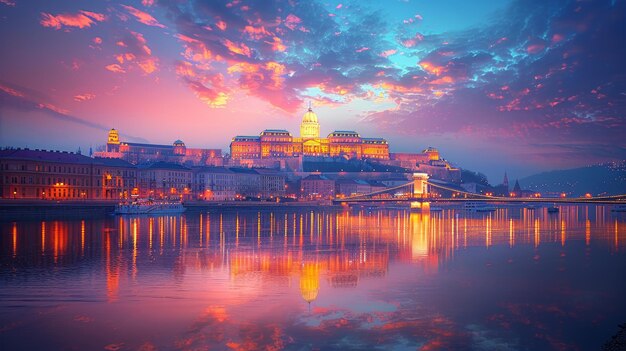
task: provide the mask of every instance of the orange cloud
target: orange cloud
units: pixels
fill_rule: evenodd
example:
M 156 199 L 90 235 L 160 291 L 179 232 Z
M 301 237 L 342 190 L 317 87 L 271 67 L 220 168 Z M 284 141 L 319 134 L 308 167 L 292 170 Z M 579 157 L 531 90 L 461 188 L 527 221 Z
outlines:
M 249 47 L 248 47 L 243 43 L 242 43 L 238 45 L 227 39 L 224 39 L 224 44 L 228 49 L 230 51 L 233 53 L 246 56 L 249 57 L 251 56 L 251 52 Z
M 105 66 L 106 69 L 112 72 L 117 73 L 126 73 L 126 71 L 118 64 L 112 64 Z
M 165 28 L 165 26 L 157 21 L 153 16 L 147 13 L 137 9 L 131 6 L 124 5 L 120 5 L 126 10 L 137 19 L 138 22 L 151 26 L 159 27 L 161 28 Z
M 426 61 L 422 61 L 419 65 L 423 68 L 422 69 L 431 74 L 438 76 L 442 73 L 447 71 L 445 67 L 436 65 L 432 63 Z
M 282 52 L 286 50 L 286 46 L 283 44 L 281 39 L 277 37 L 273 37 L 273 41 L 271 42 L 265 41 L 269 44 L 272 45 L 272 50 L 275 51 Z
M 69 13 L 54 15 L 41 12 L 42 17 L 40 24 L 45 27 L 51 27 L 56 29 L 60 29 L 64 26 L 71 27 L 84 28 L 89 27 L 97 22 L 101 22 L 105 20 L 106 16 L 102 14 L 82 10 L 75 14 L 67 14 Z
M 449 84 L 454 83 L 454 79 L 450 76 L 444 76 L 440 78 L 432 81 L 431 80 L 430 84 L 438 85 L 445 84 Z
M 273 35 L 272 34 L 266 30 L 264 26 L 259 27 L 255 27 L 248 25 L 246 27 L 245 25 L 243 32 L 247 34 L 250 38 L 257 40 L 269 36 Z

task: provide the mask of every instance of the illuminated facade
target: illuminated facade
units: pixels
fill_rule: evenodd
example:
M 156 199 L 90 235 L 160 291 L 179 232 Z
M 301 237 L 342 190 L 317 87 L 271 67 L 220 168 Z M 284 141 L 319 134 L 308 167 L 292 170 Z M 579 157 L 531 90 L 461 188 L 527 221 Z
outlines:
M 126 142 L 120 141 L 119 132 L 115 129 L 111 129 L 109 132 L 106 146 L 104 151 L 95 152 L 96 157 L 117 158 L 122 159 L 134 164 L 157 162 L 167 162 L 197 166 L 200 165 L 212 165 L 219 166 L 223 164 L 222 153 L 220 149 L 211 149 L 187 148 L 184 142 L 180 140 L 176 140 L 172 145 L 166 145 Z
M 129 198 L 138 191 L 136 181 L 138 169 L 133 165 L 120 159 L 92 158 L 76 153 L 56 151 L 21 149 L 6 149 L 0 151 L 0 197 L 15 199 L 70 200 L 116 200 Z
M 325 138 L 320 138 L 320 125 L 316 115 L 310 107 L 302 118 L 299 137 L 292 136 L 289 131 L 280 129 L 268 129 L 261 132 L 260 136 L 237 136 L 232 139 L 230 146 L 231 159 L 253 159 L 282 158 L 306 156 L 339 157 L 362 159 L 370 159 L 389 160 L 389 146 L 386 140 L 381 138 L 363 138 L 355 131 L 334 131 Z
M 421 172 L 426 173 L 432 178 L 443 180 L 455 183 L 461 182 L 461 172 L 459 168 L 454 167 L 446 160 L 441 157 L 438 149 L 432 147 L 428 147 L 420 153 L 392 153 L 389 160 L 383 162 L 387 164 L 404 168 L 416 172 Z

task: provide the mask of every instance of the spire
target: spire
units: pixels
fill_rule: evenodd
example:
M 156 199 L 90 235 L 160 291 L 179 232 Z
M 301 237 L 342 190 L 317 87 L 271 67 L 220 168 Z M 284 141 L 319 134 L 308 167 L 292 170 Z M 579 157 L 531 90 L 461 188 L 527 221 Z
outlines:
M 312 105 L 310 100 L 309 99 L 308 106 L 308 111 L 312 111 Z
M 504 176 L 503 185 L 506 186 L 507 190 L 508 193 L 509 186 L 509 182 L 507 174 L 507 173 L 505 170 Z

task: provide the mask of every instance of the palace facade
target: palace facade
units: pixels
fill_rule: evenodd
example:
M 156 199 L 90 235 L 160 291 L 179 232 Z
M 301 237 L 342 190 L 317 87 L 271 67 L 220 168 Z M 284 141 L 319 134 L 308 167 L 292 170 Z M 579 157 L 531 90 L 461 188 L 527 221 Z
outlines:
M 268 129 L 261 132 L 259 136 L 236 136 L 231 140 L 230 149 L 232 159 L 259 159 L 282 158 L 306 156 L 331 157 L 340 157 L 362 159 L 368 159 L 389 160 L 389 146 L 386 140 L 381 138 L 364 138 L 354 131 L 334 131 L 325 138 L 320 138 L 320 126 L 317 116 L 309 106 L 308 111 L 304 114 L 300 128 L 300 137 L 293 136 L 289 131 L 280 129 Z
M 184 142 L 177 140 L 171 145 L 167 145 L 140 143 L 136 143 L 121 141 L 119 137 L 119 132 L 115 129 L 111 129 L 108 134 L 108 138 L 105 150 L 95 153 L 95 157 L 114 158 L 119 158 L 124 160 L 133 164 L 137 164 L 157 162 L 166 162 L 182 164 L 193 166 L 201 166 L 208 165 L 219 166 L 223 165 L 222 153 L 220 149 L 211 149 L 187 148 Z

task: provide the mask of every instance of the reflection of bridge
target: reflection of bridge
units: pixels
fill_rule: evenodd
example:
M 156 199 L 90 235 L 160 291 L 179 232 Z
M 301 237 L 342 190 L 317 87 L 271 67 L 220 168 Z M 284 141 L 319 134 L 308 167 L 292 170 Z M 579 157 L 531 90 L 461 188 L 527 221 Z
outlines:
M 342 204 L 380 202 L 410 202 L 412 207 L 422 208 L 422 204 L 433 202 L 487 202 L 510 203 L 581 203 L 612 204 L 626 204 L 626 194 L 609 196 L 566 198 L 565 197 L 555 198 L 531 197 L 508 197 L 494 196 L 472 193 L 456 188 L 441 184 L 438 184 L 428 180 L 428 175 L 424 173 L 414 173 L 412 182 L 366 194 L 360 194 L 342 198 L 334 199 L 333 202 Z M 452 195 L 447 197 L 442 197 L 440 193 L 442 190 Z M 430 190 L 436 190 L 435 194 Z

